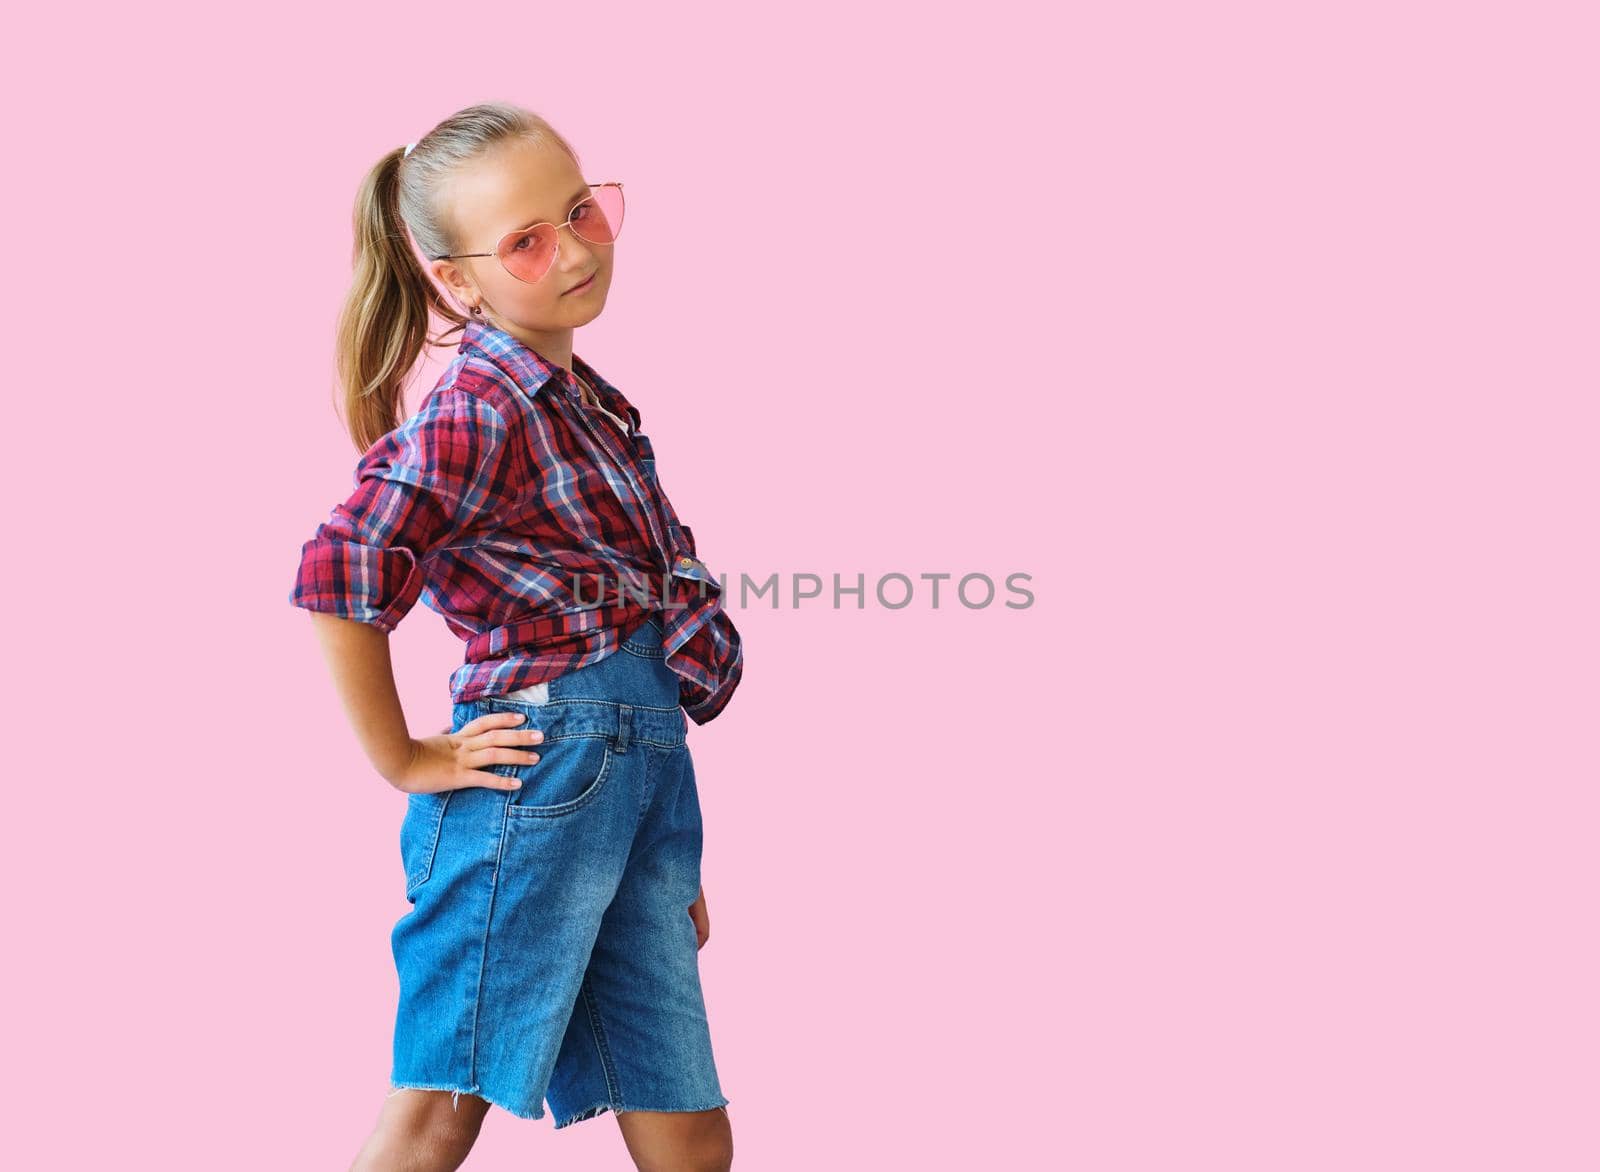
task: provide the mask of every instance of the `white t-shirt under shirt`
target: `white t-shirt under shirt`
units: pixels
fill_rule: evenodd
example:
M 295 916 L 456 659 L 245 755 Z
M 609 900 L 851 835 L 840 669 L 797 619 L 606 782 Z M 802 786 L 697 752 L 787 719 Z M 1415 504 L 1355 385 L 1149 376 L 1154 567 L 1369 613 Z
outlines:
M 574 376 L 577 380 L 585 403 L 598 409 L 607 417 L 616 423 L 623 431 L 625 435 L 631 434 L 628 421 L 620 418 L 600 403 L 598 395 L 581 376 Z

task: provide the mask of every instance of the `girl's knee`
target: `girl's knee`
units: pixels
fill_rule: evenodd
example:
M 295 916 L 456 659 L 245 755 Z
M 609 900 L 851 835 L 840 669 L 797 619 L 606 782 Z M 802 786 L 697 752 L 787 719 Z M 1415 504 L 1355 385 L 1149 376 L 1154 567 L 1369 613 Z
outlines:
M 413 1142 L 445 1152 L 460 1149 L 463 1156 L 477 1138 L 489 1106 L 488 1102 L 479 1096 L 443 1090 L 401 1088 L 391 1091 L 386 1101 L 384 1113 L 386 1123 Z

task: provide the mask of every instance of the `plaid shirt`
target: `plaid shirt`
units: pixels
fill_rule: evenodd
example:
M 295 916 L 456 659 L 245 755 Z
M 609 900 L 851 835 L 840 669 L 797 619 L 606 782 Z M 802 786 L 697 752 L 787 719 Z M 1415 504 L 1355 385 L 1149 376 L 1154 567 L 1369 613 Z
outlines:
M 632 424 L 631 435 L 586 402 L 572 377 L 506 332 L 474 318 L 464 326 L 457 353 L 415 415 L 373 444 L 356 465 L 354 491 L 304 545 L 290 603 L 392 630 L 419 598 L 466 642 L 465 663 L 450 676 L 452 699 L 464 701 L 517 690 L 603 659 L 654 612 L 665 629 L 666 664 L 680 677 L 683 709 L 702 725 L 725 707 L 742 674 L 742 640 L 721 603 L 722 585 L 698 558 L 693 532 L 681 524 L 656 475 L 653 447 L 631 402 L 575 354 L 572 363 L 611 412 Z

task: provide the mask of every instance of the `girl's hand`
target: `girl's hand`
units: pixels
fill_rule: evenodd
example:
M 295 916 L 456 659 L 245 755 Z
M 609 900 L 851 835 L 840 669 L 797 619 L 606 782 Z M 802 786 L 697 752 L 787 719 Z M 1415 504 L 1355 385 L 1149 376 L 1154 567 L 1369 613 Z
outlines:
M 531 764 L 539 761 L 539 754 L 525 747 L 543 742 L 543 732 L 513 727 L 525 720 L 524 714 L 509 712 L 490 712 L 470 721 L 459 730 L 413 740 L 411 761 L 402 776 L 388 779 L 400 791 L 408 793 L 429 793 L 469 787 L 483 787 L 512 790 L 520 787 L 521 781 L 488 771 L 483 767 L 493 764 Z
M 709 937 L 710 927 L 703 886 L 702 885 L 696 900 L 689 907 L 689 914 L 696 928 L 697 940 L 697 950 L 704 946 Z

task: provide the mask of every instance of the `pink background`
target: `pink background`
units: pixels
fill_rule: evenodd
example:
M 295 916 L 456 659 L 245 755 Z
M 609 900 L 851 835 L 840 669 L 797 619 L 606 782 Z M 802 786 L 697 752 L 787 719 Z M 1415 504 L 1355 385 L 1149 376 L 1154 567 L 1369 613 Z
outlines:
M 356 455 L 332 414 L 331 336 L 349 271 L 350 207 L 362 172 L 463 104 L 500 97 L 540 110 L 577 143 L 590 179 L 626 181 L 631 206 L 610 303 L 577 348 L 640 407 L 675 502 L 717 572 L 1032 574 L 1030 610 L 911 607 L 735 609 L 748 651 L 744 685 L 719 720 L 690 732 L 704 804 L 711 937 L 701 962 L 740 1169 L 1594 1169 L 1596 1081 L 1595 31 L 1580 5 L 1279 4 L 1087 6 L 664 6 L 615 8 L 604 28 L 559 6 L 326 6 L 248 17 L 220 8 L 50 9 L 11 75 L 11 670 L 7 1089 L 16 1167 L 345 1168 L 377 1115 L 386 1083 L 396 987 L 387 933 L 405 906 L 396 838 L 404 801 L 369 768 L 343 718 L 305 615 L 286 604 L 300 544 L 348 489 Z M 560 1130 L 492 1111 L 469 1169 L 626 1167 L 611 1118 Z M 420 606 L 393 639 L 404 701 L 418 736 L 443 728 L 459 644 Z

